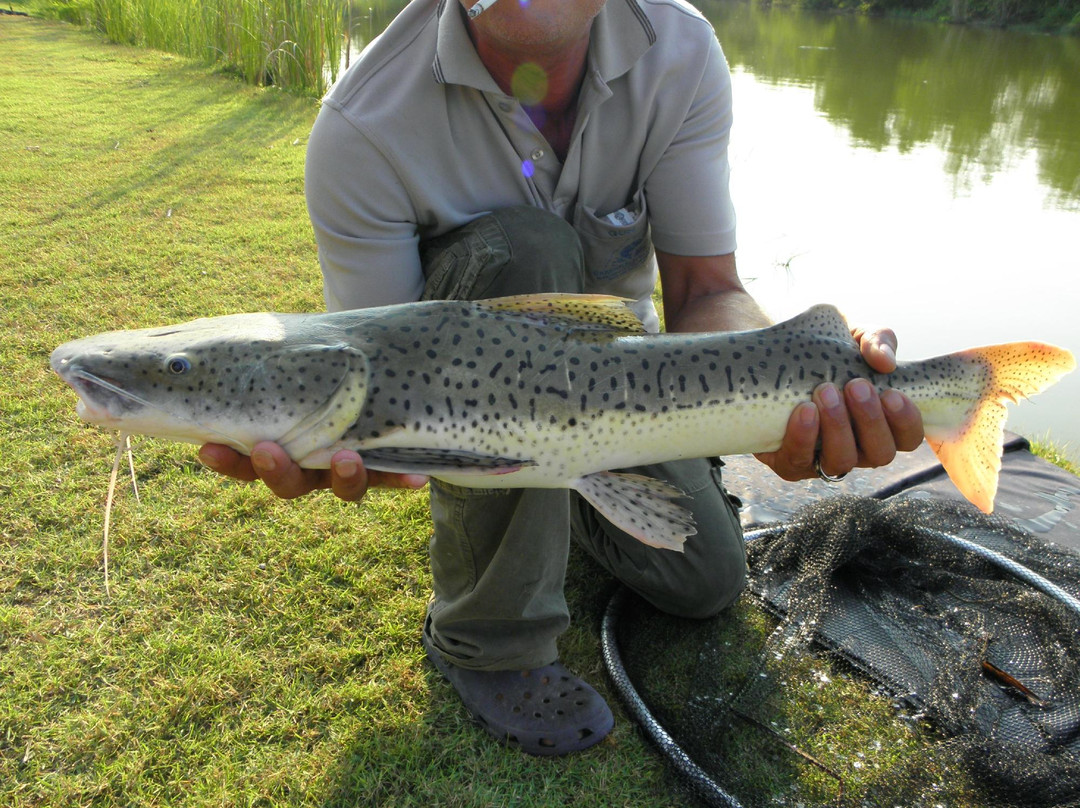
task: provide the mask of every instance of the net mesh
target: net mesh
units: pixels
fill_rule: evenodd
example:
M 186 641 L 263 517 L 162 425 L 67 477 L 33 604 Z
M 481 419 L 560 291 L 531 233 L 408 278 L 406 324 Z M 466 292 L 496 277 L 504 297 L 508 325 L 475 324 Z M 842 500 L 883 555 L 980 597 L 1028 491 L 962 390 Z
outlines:
M 872 499 L 840 496 L 809 507 L 781 528 L 770 530 L 748 545 L 751 591 L 736 608 L 712 621 L 684 621 L 660 615 L 643 603 L 629 600 L 617 632 L 630 675 L 658 718 L 703 770 L 744 805 L 1080 806 L 1080 616 L 1067 597 L 1080 595 L 1080 555 L 1038 540 L 1004 520 L 979 514 L 966 504 L 920 498 Z M 1061 588 L 1065 602 L 1020 579 L 1017 572 L 1031 571 Z M 1007 559 L 998 564 L 948 539 L 953 535 Z

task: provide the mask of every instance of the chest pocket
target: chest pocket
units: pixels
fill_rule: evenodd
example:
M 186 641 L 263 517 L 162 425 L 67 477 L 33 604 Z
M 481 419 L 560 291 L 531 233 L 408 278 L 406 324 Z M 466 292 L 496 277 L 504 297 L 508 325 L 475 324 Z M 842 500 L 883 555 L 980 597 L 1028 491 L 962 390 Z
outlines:
M 598 213 L 585 205 L 579 205 L 575 211 L 573 224 L 580 237 L 584 252 L 586 270 L 596 290 L 604 290 L 610 285 L 615 285 L 632 271 L 649 265 L 653 250 L 649 229 L 644 192 L 639 190 L 626 207 L 613 212 Z

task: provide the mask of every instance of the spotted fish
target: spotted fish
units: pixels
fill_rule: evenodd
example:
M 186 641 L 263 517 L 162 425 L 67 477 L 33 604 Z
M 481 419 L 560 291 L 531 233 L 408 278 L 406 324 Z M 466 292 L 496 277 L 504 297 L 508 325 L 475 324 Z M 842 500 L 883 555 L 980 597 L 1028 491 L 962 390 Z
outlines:
M 473 302 L 433 301 L 327 314 L 243 314 L 198 320 L 170 327 L 104 334 L 61 345 L 51 356 L 52 367 L 79 393 L 78 413 L 91 423 L 132 433 L 198 443 L 219 442 L 246 453 L 260 440 L 274 440 L 304 467 L 325 467 L 336 450 L 357 449 L 371 469 L 423 474 L 469 488 L 534 487 L 575 489 L 612 522 L 649 545 L 679 550 L 695 529 L 678 491 L 662 481 L 612 470 L 682 458 L 776 450 L 791 412 L 821 383 L 867 377 L 879 391 L 894 386 L 921 409 L 926 437 L 960 490 L 982 510 L 991 511 L 1000 463 L 1005 404 L 1041 391 L 1076 365 L 1069 352 L 1033 341 L 978 349 L 900 365 L 892 375 L 876 374 L 865 364 L 842 316 L 832 306 L 817 306 L 788 321 L 759 331 L 698 334 L 646 334 L 624 300 L 600 296 L 535 295 Z

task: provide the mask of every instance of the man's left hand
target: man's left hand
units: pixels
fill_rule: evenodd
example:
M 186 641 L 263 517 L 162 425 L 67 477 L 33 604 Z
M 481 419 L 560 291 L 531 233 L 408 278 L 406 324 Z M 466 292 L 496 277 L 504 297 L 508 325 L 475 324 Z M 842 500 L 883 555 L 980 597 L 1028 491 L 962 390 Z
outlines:
M 821 384 L 813 393 L 813 401 L 801 404 L 792 412 L 780 450 L 755 455 L 782 478 L 791 481 L 816 477 L 819 469 L 825 474 L 835 477 L 842 476 L 855 467 L 878 467 L 892 462 L 897 451 L 911 451 L 919 446 L 924 436 L 920 412 L 907 397 L 895 390 L 886 390 L 880 396 L 866 379 L 853 379 L 841 389 L 830 383 Z M 855 329 L 853 334 L 867 363 L 878 373 L 891 373 L 896 367 L 896 336 L 890 329 L 867 330 Z

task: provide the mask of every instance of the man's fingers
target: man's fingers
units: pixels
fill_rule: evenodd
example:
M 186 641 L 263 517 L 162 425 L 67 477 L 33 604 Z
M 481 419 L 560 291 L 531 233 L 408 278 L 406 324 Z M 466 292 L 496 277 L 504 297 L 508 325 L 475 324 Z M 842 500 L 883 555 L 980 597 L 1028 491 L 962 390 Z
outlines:
M 329 471 L 320 469 L 304 469 L 294 462 L 279 445 L 269 442 L 260 442 L 253 447 L 251 455 L 252 468 L 277 497 L 287 499 L 296 498 L 319 488 L 329 487 Z
M 201 463 L 215 472 L 237 479 L 250 482 L 256 480 L 258 476 L 253 468 L 249 457 L 245 456 L 226 446 L 219 444 L 204 444 L 199 451 L 199 458 Z
M 345 501 L 357 501 L 365 495 L 371 483 L 371 475 L 365 468 L 359 455 L 354 452 L 342 451 L 335 454 L 331 461 L 331 488 L 335 496 Z
M 331 460 L 331 469 L 305 469 L 296 464 L 279 445 L 272 442 L 261 442 L 253 447 L 250 458 L 226 446 L 215 444 L 207 444 L 200 448 L 199 458 L 208 468 L 239 480 L 248 481 L 262 480 L 276 496 L 286 499 L 296 498 L 317 489 L 330 488 L 338 498 L 348 501 L 359 501 L 371 487 L 383 487 L 416 489 L 424 486 L 428 480 L 426 476 L 415 474 L 400 474 L 365 470 L 360 454 L 345 450 L 336 453 Z
M 380 487 L 402 489 L 420 489 L 429 482 L 428 476 L 417 474 L 405 474 L 368 471 L 369 487 Z
M 898 342 L 895 333 L 892 329 L 884 328 L 873 330 L 856 329 L 852 334 L 859 344 L 861 355 L 875 372 L 887 374 L 893 372 L 896 367 L 896 354 Z
M 338 498 L 348 501 L 360 500 L 370 488 L 376 487 L 413 489 L 422 487 L 429 481 L 426 476 L 415 474 L 405 474 L 375 471 L 366 469 L 359 454 L 346 449 L 335 454 L 331 460 L 331 488 Z
M 886 465 L 894 460 L 897 448 L 879 396 L 873 386 L 864 379 L 855 379 L 844 386 L 844 398 L 853 427 L 857 448 L 856 462 L 858 466 L 874 468 Z
M 830 476 L 843 476 L 858 464 L 858 450 L 851 421 L 841 393 L 834 385 L 827 383 L 819 386 L 813 393 L 813 399 L 821 414 L 820 463 L 821 471 Z
M 778 451 L 756 454 L 757 459 L 769 466 L 781 478 L 790 481 L 805 479 L 815 474 L 814 461 L 819 429 L 819 417 L 817 408 L 813 403 L 805 402 L 796 407 L 790 416 L 782 445 Z
M 881 393 L 881 402 L 885 416 L 889 424 L 898 451 L 913 451 L 922 443 L 924 436 L 924 429 L 920 411 L 908 398 L 896 390 L 890 389 Z

